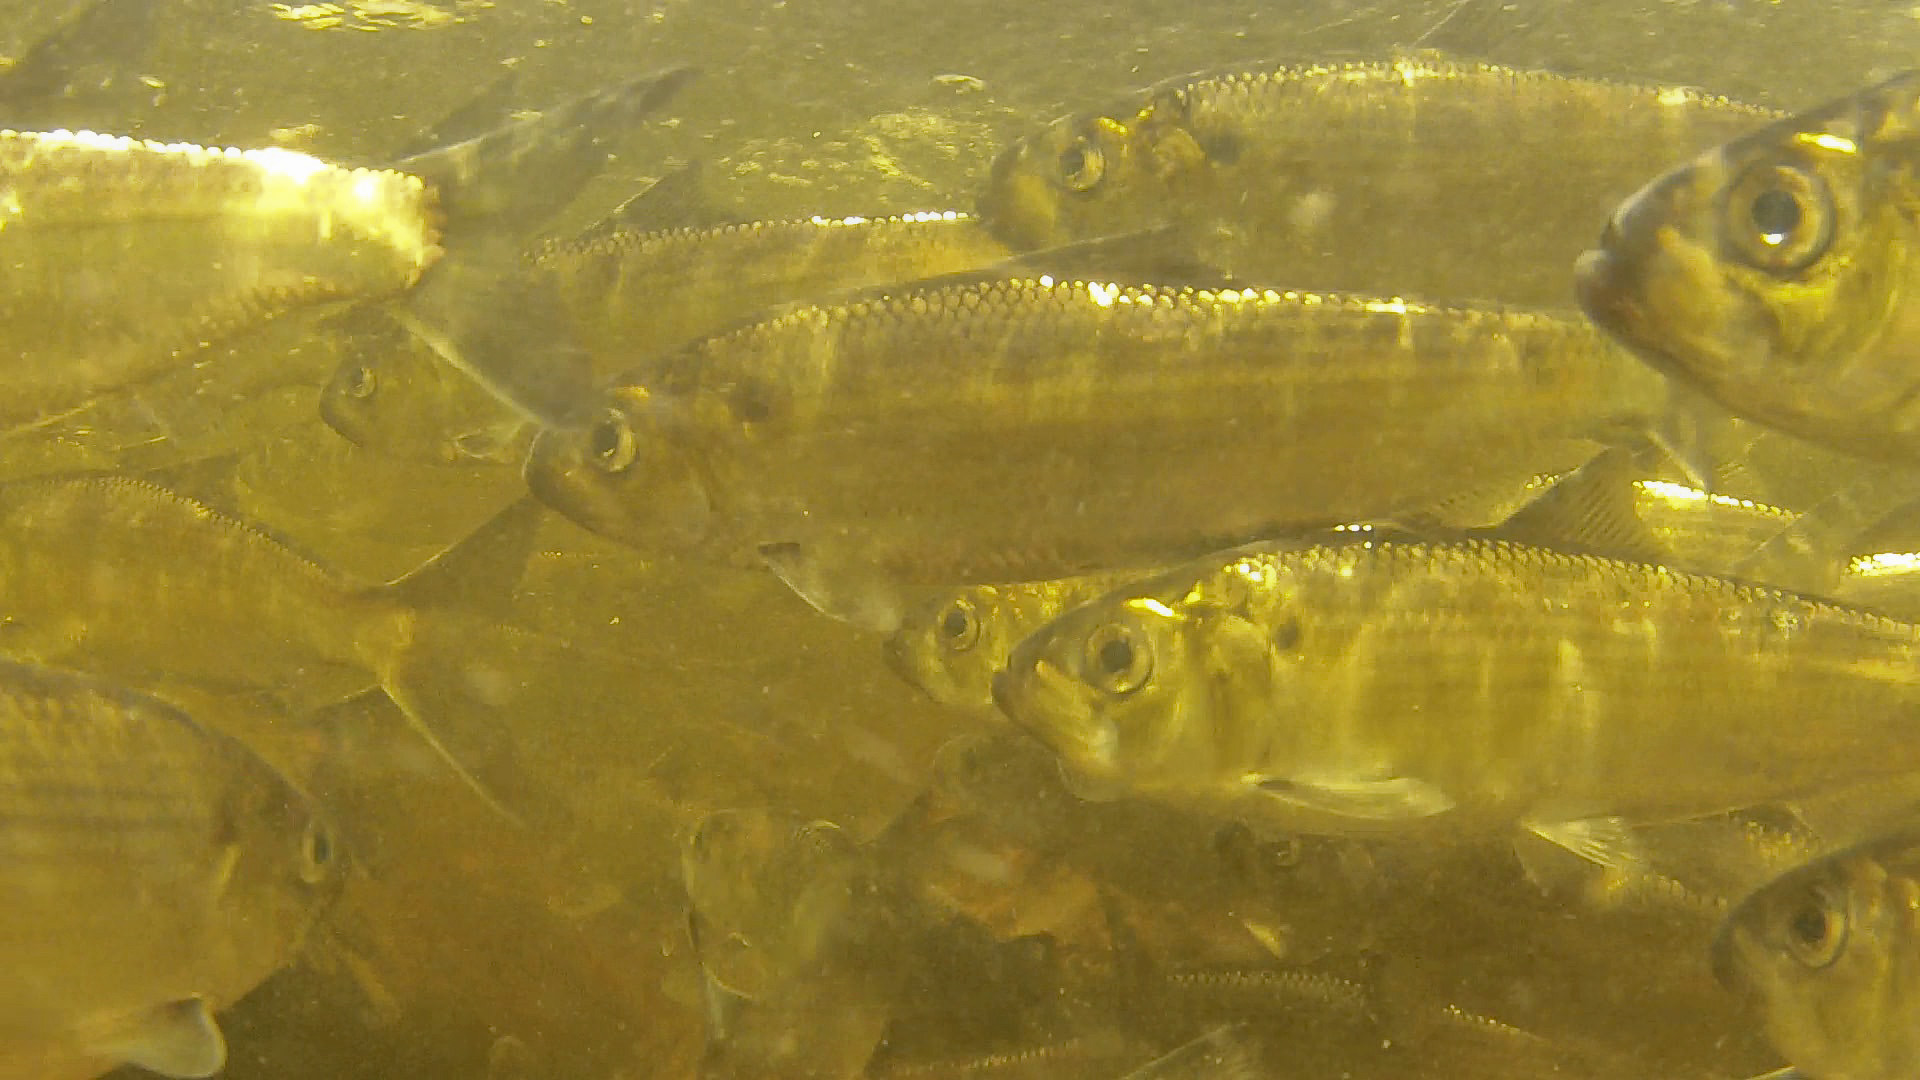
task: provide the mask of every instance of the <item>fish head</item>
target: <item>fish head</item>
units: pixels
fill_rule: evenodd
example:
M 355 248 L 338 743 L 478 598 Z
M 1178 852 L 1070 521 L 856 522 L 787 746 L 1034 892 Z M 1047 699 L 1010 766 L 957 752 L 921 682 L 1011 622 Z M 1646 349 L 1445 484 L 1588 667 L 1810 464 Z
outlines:
M 534 440 L 525 465 L 525 479 L 536 498 L 588 530 L 642 549 L 685 550 L 706 538 L 714 517 L 709 487 L 690 450 L 675 402 L 659 398 L 637 385 L 617 385 L 604 397 L 598 410 L 578 423 L 544 430 Z
M 389 457 L 432 464 L 517 463 L 523 459 L 528 439 L 521 417 L 464 374 L 439 360 L 429 347 L 387 317 L 375 322 L 356 308 L 321 325 L 320 339 L 338 343 L 339 363 L 320 395 L 320 415 L 329 427 L 354 444 Z
M 269 766 L 235 744 L 230 755 L 238 764 L 222 796 L 217 858 L 211 894 L 222 934 L 201 953 L 211 969 L 219 971 L 202 995 L 220 1009 L 296 958 L 311 929 L 344 888 L 350 860 L 326 812 Z
M 841 957 L 848 937 L 859 932 L 854 913 L 858 900 L 872 890 L 865 862 L 854 839 L 833 823 L 773 810 L 738 809 L 712 812 L 693 827 L 681 849 L 682 880 L 689 902 L 689 925 L 696 951 L 707 976 L 732 994 L 759 1001 Z
M 1066 614 L 1019 643 L 992 685 L 995 701 L 1010 719 L 1053 749 L 1076 790 L 1089 797 L 1127 793 L 1214 791 L 1240 771 L 1230 757 L 1245 740 L 1237 729 L 1265 721 L 1254 714 L 1270 694 L 1277 671 L 1271 645 L 1257 627 L 1237 613 L 1210 601 L 1189 602 L 1184 582 L 1162 589 L 1165 580 L 1118 592 Z
M 1770 1038 L 1779 1052 L 1818 1075 L 1852 1076 L 1911 1075 L 1920 1067 L 1920 1040 L 1912 1022 L 1920 995 L 1920 883 L 1882 856 L 1895 848 L 1883 843 L 1830 856 L 1788 872 L 1743 901 L 1730 914 L 1714 946 L 1714 968 L 1723 983 L 1752 997 L 1762 1009 Z M 1915 837 L 1902 838 L 1897 846 L 1912 851 Z
M 999 590 L 990 585 L 961 588 L 934 598 L 909 611 L 885 643 L 885 656 L 895 672 L 939 703 L 960 706 L 991 706 L 991 682 L 1014 644 L 1004 619 Z
M 1189 172 L 1205 162 L 1205 156 L 1184 129 L 1168 120 L 1169 111 L 1156 100 L 1143 107 L 1065 117 L 1003 151 L 995 161 L 978 207 L 981 218 L 1004 243 L 1021 250 L 1048 248 L 1075 241 L 1123 233 L 1162 224 L 1177 213 L 1172 194 Z
M 1652 181 L 1615 210 L 1597 245 L 1580 257 L 1575 268 L 1579 303 L 1593 321 L 1660 370 L 1701 387 L 1734 411 L 1808 437 L 1827 438 L 1834 427 L 1848 432 L 1863 414 L 1908 408 L 1920 425 L 1920 363 L 1888 353 L 1916 327 L 1901 324 L 1920 315 L 1898 311 L 1916 260 L 1915 123 L 1920 116 L 1920 75 L 1908 75 L 1852 98 L 1770 125 L 1706 153 Z

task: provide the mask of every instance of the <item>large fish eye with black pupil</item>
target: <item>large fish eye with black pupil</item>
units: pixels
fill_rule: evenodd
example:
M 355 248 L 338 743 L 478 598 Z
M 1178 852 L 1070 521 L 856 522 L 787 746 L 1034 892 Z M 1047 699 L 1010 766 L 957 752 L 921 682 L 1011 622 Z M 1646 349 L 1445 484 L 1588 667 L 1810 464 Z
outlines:
M 325 880 L 330 874 L 338 853 L 331 831 L 325 823 L 317 819 L 310 820 L 303 833 L 300 844 L 300 862 L 299 875 L 303 881 L 309 884 L 317 884 Z
M 1822 969 L 1834 963 L 1845 949 L 1849 931 L 1849 917 L 1844 895 L 1829 886 L 1821 885 L 1807 890 L 1804 896 L 1785 913 L 1782 924 L 1783 938 L 1787 952 L 1794 960 L 1810 970 Z
M 963 597 L 948 605 L 941 615 L 937 625 L 939 640 L 946 649 L 953 652 L 967 651 L 977 642 L 980 630 L 979 619 L 972 603 Z
M 1105 164 L 1104 153 L 1090 136 L 1082 135 L 1076 137 L 1060 155 L 1057 162 L 1060 182 L 1068 190 L 1081 193 L 1089 192 L 1100 183 L 1104 175 Z
M 1083 671 L 1088 682 L 1102 691 L 1117 696 L 1126 696 L 1136 691 L 1145 684 L 1151 675 L 1153 659 L 1150 644 L 1144 640 L 1135 627 L 1126 623 L 1106 623 L 1095 629 L 1086 640 L 1083 661 Z
M 1752 266 L 1776 274 L 1791 274 L 1807 268 L 1826 254 L 1834 235 L 1836 210 L 1827 184 L 1815 173 L 1798 165 L 1774 162 L 1760 164 L 1748 169 L 1728 189 L 1722 212 L 1726 232 L 1735 255 Z
M 608 474 L 617 474 L 631 467 L 637 455 L 637 443 L 630 425 L 623 414 L 615 410 L 610 410 L 588 430 L 586 437 L 589 457 L 597 468 Z

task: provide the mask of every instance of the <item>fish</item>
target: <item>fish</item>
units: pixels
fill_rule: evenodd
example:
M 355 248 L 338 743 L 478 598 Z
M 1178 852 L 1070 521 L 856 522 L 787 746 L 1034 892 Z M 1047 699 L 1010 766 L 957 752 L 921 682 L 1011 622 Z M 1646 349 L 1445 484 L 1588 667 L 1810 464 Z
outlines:
M 227 1048 L 215 1016 L 296 958 L 308 931 L 339 891 L 349 862 L 325 815 L 287 780 L 235 740 L 205 729 L 171 704 L 102 679 L 67 671 L 0 660 L 0 963 L 0 1075 L 83 1079 L 129 1063 L 169 1077 L 205 1077 L 221 1070 Z
M 1920 308 L 1906 299 L 1905 283 L 1915 274 L 1914 224 L 1905 214 L 1905 163 L 1912 154 L 1911 119 L 1920 108 L 1920 73 L 1908 72 L 1826 105 L 1760 126 L 1656 176 L 1611 212 L 1598 241 L 1578 257 L 1576 271 L 1579 303 L 1592 320 L 1656 367 L 1693 386 L 1741 416 L 1869 460 L 1910 465 L 1920 456 L 1920 432 L 1912 402 L 1920 370 L 1910 345 Z
M 956 706 L 992 708 L 991 679 L 1004 665 L 1014 646 L 1035 630 L 1065 612 L 1151 572 L 1119 571 L 1032 582 L 973 585 L 952 589 L 925 600 L 904 613 L 900 626 L 887 637 L 884 655 L 893 670 L 936 702 Z
M 855 289 L 976 269 L 1010 255 L 968 215 L 948 210 L 885 217 L 790 220 L 701 227 L 596 229 L 570 241 L 548 241 L 526 255 L 529 272 L 551 285 L 596 364 L 626 366 L 710 333 L 720 332 L 768 308 Z M 519 415 L 472 381 L 438 367 L 431 349 L 401 343 L 344 363 L 320 400 L 328 424 L 357 444 L 413 460 L 520 465 L 536 430 Z
M 987 734 L 958 736 L 941 747 L 934 764 L 933 804 L 977 826 L 951 847 L 954 868 L 995 884 L 1005 860 L 978 857 L 989 840 L 1030 853 L 1037 867 L 1075 869 L 1097 880 L 1103 890 L 1140 896 L 1152 910 L 1175 910 L 1181 929 L 1205 931 L 1215 953 L 1246 963 L 1280 959 L 1291 966 L 1320 960 L 1333 952 L 1357 953 L 1371 946 L 1372 859 L 1345 840 L 1289 835 L 1264 843 L 1242 827 L 1145 800 L 1124 799 L 1090 802 L 1074 797 L 1049 749 L 1023 733 L 1003 728 Z M 925 860 L 940 850 L 924 840 L 899 846 Z M 1411 876 L 1428 868 L 1407 861 L 1395 866 Z M 1180 952 L 1190 957 L 1202 951 L 1189 939 Z
M 1891 1080 L 1914 1075 L 1920 1064 L 1920 1025 L 1915 1025 L 1915 957 L 1920 954 L 1914 912 L 1920 909 L 1920 881 L 1915 875 L 1920 835 L 1906 828 L 1826 856 L 1786 872 L 1742 901 L 1729 915 L 1712 948 L 1715 967 L 1726 985 L 1756 1001 L 1774 1047 L 1807 1075 L 1830 1080 Z
M 439 649 L 479 650 L 489 623 L 489 597 L 512 591 L 542 512 L 530 499 L 519 499 L 475 534 L 409 575 L 384 586 L 361 583 L 311 560 L 262 530 L 155 484 L 122 476 L 26 480 L 0 489 L 0 620 L 0 656 L 83 669 L 161 693 L 170 682 L 234 694 L 261 693 L 277 697 L 296 714 L 381 686 L 401 707 L 416 731 L 482 798 L 488 797 L 422 717 L 436 710 L 412 692 Z
M 22 192 L 6 233 L 21 358 L 11 375 L 0 366 L 0 437 L 9 477 L 84 469 L 157 468 L 245 447 L 249 434 L 276 431 L 312 414 L 314 392 L 332 371 L 369 346 L 354 337 L 367 318 L 353 304 L 411 319 L 464 362 L 487 362 L 484 349 L 460 349 L 468 333 L 504 350 L 536 333 L 543 351 L 565 353 L 564 336 L 543 325 L 527 331 L 539 308 L 523 301 L 478 318 L 443 295 L 470 288 L 481 298 L 505 287 L 485 269 L 490 238 L 539 218 L 591 177 L 580 155 L 685 84 L 686 72 L 675 68 L 460 143 L 403 159 L 422 175 L 381 167 L 350 169 L 284 150 L 219 150 L 63 132 L 0 134 L 0 165 Z M 180 257 L 188 249 L 205 252 L 206 265 Z M 457 261 L 445 263 L 449 234 Z M 566 165 L 563 184 L 548 172 Z M 428 289 L 414 302 L 401 294 Z
M 689 903 L 689 929 L 705 980 L 710 1036 L 706 1068 L 711 1076 L 859 1077 L 878 1046 L 891 1015 L 890 987 L 874 954 L 888 942 L 884 900 L 876 871 L 853 840 L 835 825 L 774 812 L 733 810 L 710 813 L 688 835 L 681 856 L 682 877 Z
M 1174 225 L 1180 242 L 1244 284 L 1308 286 L 1333 291 L 1399 290 L 1402 296 L 1565 309 L 1573 304 L 1570 264 L 1587 244 L 1586 226 L 1661 167 L 1761 124 L 1779 114 L 1687 88 L 1629 85 L 1408 52 L 1377 60 L 1292 66 L 1271 64 L 1170 79 L 1103 110 L 1070 116 L 1014 143 L 997 157 L 978 205 L 982 219 L 1009 245 L 1026 250 L 1163 224 Z
M 0 131 L 0 180 L 10 189 L 0 281 L 9 336 L 0 375 L 0 425 L 10 428 L 46 423 L 104 393 L 164 374 L 209 343 L 301 307 L 348 299 L 392 295 L 412 286 L 441 253 L 435 195 L 420 178 L 388 170 L 343 168 L 285 149 L 232 150 L 65 131 L 28 133 Z
M 535 441 L 524 472 L 535 496 L 580 525 L 648 552 L 686 552 L 733 564 L 764 562 L 819 611 L 877 630 L 898 627 L 907 587 L 1040 579 L 1183 559 L 1292 526 L 1389 519 L 1464 487 L 1579 465 L 1610 440 L 1635 442 L 1664 427 L 1666 383 L 1580 322 L 1532 312 L 1435 306 L 1400 300 L 1264 290 L 1203 290 L 1040 278 L 932 283 L 839 303 L 803 305 L 686 347 L 635 373 L 614 378 L 584 424 L 546 428 Z
M 1227 551 L 1121 590 L 1063 616 L 1020 644 L 994 683 L 994 698 L 1009 718 L 1054 749 L 1074 787 L 1088 797 L 1141 796 L 1224 816 L 1261 828 L 1358 836 L 1497 835 L 1523 829 L 1605 866 L 1636 861 L 1626 826 L 1701 816 L 1920 768 L 1920 748 L 1913 749 L 1920 627 L 1870 612 L 1747 583 L 1501 541 L 1472 539 L 1438 543 L 1371 541 L 1334 545 L 1279 541 Z

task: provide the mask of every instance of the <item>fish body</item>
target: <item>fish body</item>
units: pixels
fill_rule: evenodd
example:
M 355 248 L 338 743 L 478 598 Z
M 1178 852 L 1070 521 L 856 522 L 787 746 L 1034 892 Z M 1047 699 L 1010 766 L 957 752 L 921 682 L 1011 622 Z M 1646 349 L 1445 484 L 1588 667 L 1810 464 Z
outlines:
M 172 1076 L 209 1076 L 224 1061 L 225 1046 L 211 1018 L 293 959 L 309 926 L 342 881 L 343 857 L 314 807 L 271 768 L 232 739 L 206 731 L 168 704 L 88 677 L 7 662 L 0 664 L 0 965 L 0 1074 L 87 1077 L 127 1061 Z
M 1501 542 L 1467 541 L 1447 544 L 1257 545 L 1205 559 L 1067 614 L 1018 647 L 994 689 L 1003 710 L 1059 753 L 1065 768 L 1090 793 L 1131 792 L 1306 831 L 1401 834 L 1426 824 L 1485 830 L 1523 825 L 1574 848 L 1596 818 L 1649 822 L 1699 816 L 1920 766 L 1914 747 L 1920 627 L 1780 591 L 1676 571 Z
M 1762 126 L 1658 176 L 1616 209 L 1597 245 L 1579 258 L 1577 277 L 1580 302 L 1593 320 L 1659 368 L 1691 382 L 1736 413 L 1817 442 L 1876 460 L 1910 463 L 1920 458 L 1920 413 L 1913 404 L 1920 385 L 1920 305 L 1910 301 L 1908 284 L 1920 273 L 1920 232 L 1909 214 L 1920 102 L 1920 73 L 1907 73 L 1839 101 Z
M 1760 1005 L 1772 1044 L 1807 1075 L 1830 1080 L 1896 1080 L 1920 1072 L 1920 918 L 1920 837 L 1902 831 L 1822 858 L 1785 873 L 1747 898 L 1730 914 L 1715 945 L 1716 968 L 1729 985 L 1747 993 Z
M 203 691 L 269 695 L 296 713 L 340 701 L 378 685 L 399 704 L 418 735 L 478 792 L 487 797 L 423 720 L 419 688 L 462 663 L 485 666 L 492 644 L 511 647 L 480 609 L 483 599 L 517 581 L 540 509 L 524 499 L 465 540 L 394 583 L 362 584 L 305 557 L 266 532 L 157 485 L 124 477 L 27 480 L 0 490 L 0 597 L 0 656 L 76 667 L 159 693 L 176 684 Z M 449 694 L 436 694 L 435 711 L 456 709 Z
M 578 239 L 545 244 L 528 255 L 531 273 L 553 287 L 600 367 L 648 358 L 751 317 L 765 308 L 856 289 L 980 268 L 1008 253 L 968 215 L 948 211 L 891 217 L 759 222 L 698 228 L 596 230 Z M 330 426 L 358 444 L 414 460 L 519 464 L 535 431 L 523 418 L 472 380 L 444 366 L 424 344 L 404 338 L 345 363 L 322 396 L 322 412 Z
M 1904 552 L 1875 552 L 1855 556 L 1849 560 L 1833 591 L 1835 598 L 1847 603 L 1886 612 L 1900 618 L 1920 620 L 1920 553 Z
M 288 149 L 230 150 L 58 131 L 45 133 L 0 132 L 0 182 L 9 192 L 0 251 L 0 311 L 11 334 L 0 369 L 0 424 L 31 424 L 59 416 L 99 395 L 165 372 L 203 344 L 301 306 L 346 298 L 390 295 L 409 287 L 440 253 L 435 197 L 419 178 L 391 171 L 340 168 Z
M 1409 54 L 1382 61 L 1288 67 L 1276 65 L 1170 80 L 1109 111 L 1067 117 L 1002 152 L 980 201 L 981 217 L 1008 243 L 1024 250 L 1170 224 L 1203 259 L 1245 282 L 1361 291 L 1404 290 L 1403 295 L 1563 307 L 1573 301 L 1569 265 L 1588 240 L 1584 227 L 1655 170 L 1778 115 L 1695 91 L 1613 83 Z
M 532 254 L 533 265 L 558 280 L 560 292 L 596 356 L 635 360 L 722 330 L 769 307 L 829 297 L 841 292 L 982 269 L 1011 254 L 973 215 L 952 211 L 930 211 L 897 216 L 814 218 L 647 231 L 621 229 L 594 232 L 579 241 L 547 244 Z
M 942 584 L 1042 578 L 1189 557 L 1206 547 L 1269 533 L 1279 524 L 1377 520 L 1433 502 L 1437 492 L 1579 464 L 1606 438 L 1630 438 L 1664 408 L 1666 386 L 1581 324 L 1544 315 L 1304 293 L 1188 290 L 1037 279 L 936 285 L 838 305 L 807 305 L 689 346 L 642 373 L 614 380 L 589 424 L 543 432 L 527 464 L 527 479 L 539 498 L 586 527 L 644 549 L 780 553 L 790 566 L 843 568 L 842 578 Z
M 0 491 L 0 516 L 7 536 L 0 543 L 0 601 L 8 616 L 0 646 L 8 655 L 79 665 L 140 684 L 167 676 L 254 689 L 274 689 L 342 677 L 364 684 L 379 656 L 404 640 L 405 607 L 306 558 L 258 529 L 153 484 L 126 478 L 84 477 L 25 481 Z

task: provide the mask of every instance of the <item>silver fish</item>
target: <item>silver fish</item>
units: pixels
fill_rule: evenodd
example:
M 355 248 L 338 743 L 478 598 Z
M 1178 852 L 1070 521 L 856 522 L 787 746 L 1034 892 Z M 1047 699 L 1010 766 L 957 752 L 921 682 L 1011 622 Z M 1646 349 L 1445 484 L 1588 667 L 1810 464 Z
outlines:
M 821 610 L 887 629 L 899 624 L 899 585 L 1033 579 L 1176 559 L 1288 525 L 1376 520 L 1417 509 L 1458 488 L 1580 464 L 1606 439 L 1631 439 L 1657 425 L 1667 405 L 1666 384 L 1579 323 L 1531 313 L 1438 307 L 1394 300 L 1254 290 L 1217 292 L 1037 278 L 904 289 L 869 300 L 801 307 L 693 345 L 608 388 L 587 426 L 544 431 L 527 464 L 527 480 L 540 499 L 587 527 L 647 550 L 700 550 L 722 559 L 764 557 Z
M 1258 545 L 1221 554 L 1113 593 L 1056 621 L 1018 647 L 993 689 L 1007 715 L 1049 744 L 1089 794 L 1130 792 L 1292 830 L 1399 835 L 1425 826 L 1473 832 L 1522 826 L 1600 862 L 1623 858 L 1619 821 L 1661 821 L 1714 813 L 1843 783 L 1920 770 L 1920 747 L 1911 736 L 1920 703 L 1920 625 L 1743 583 L 1502 542 L 1467 541 L 1447 544 Z

